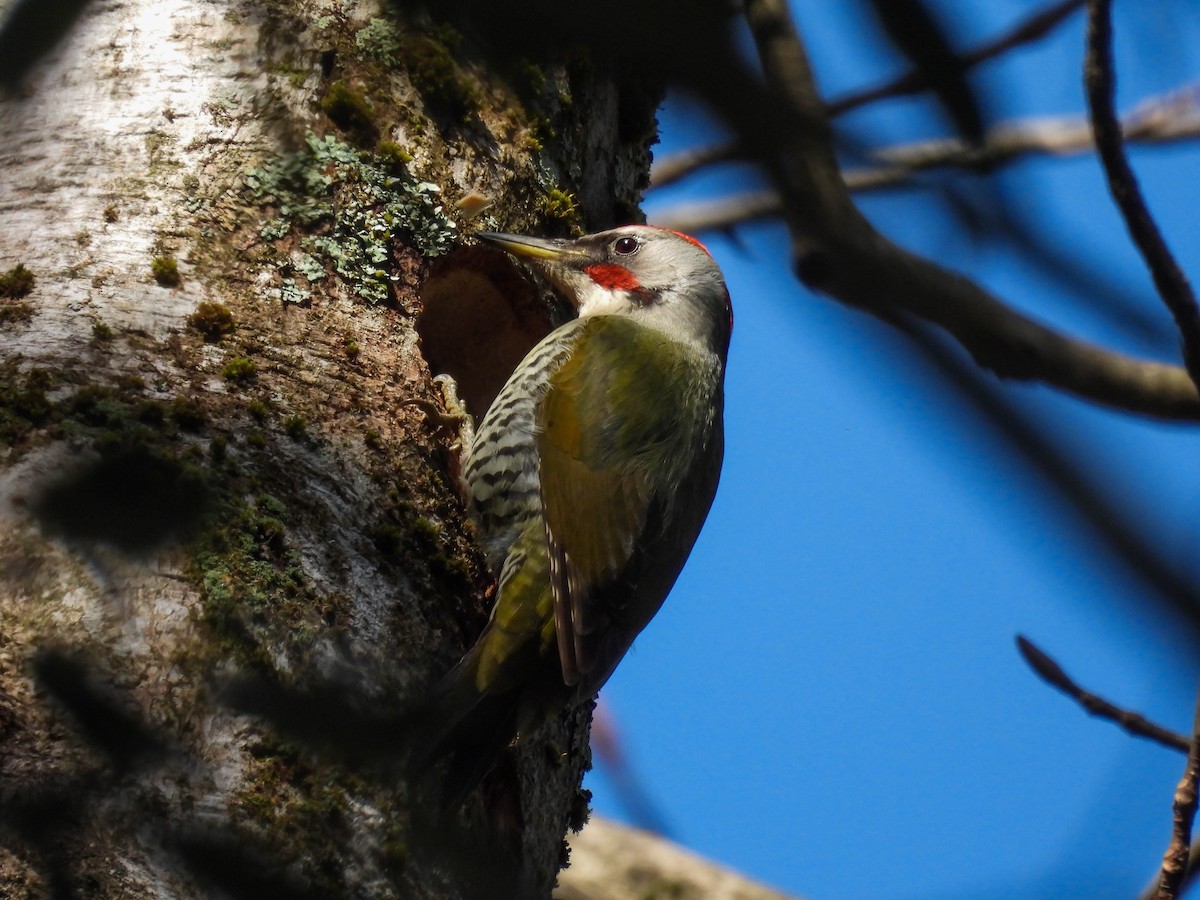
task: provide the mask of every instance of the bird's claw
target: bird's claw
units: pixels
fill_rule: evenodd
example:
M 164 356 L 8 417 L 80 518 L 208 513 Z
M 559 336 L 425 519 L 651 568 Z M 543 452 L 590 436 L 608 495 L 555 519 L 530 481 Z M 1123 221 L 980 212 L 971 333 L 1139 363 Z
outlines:
M 456 382 L 451 375 L 437 375 L 432 380 L 437 387 L 440 401 L 419 397 L 411 397 L 400 401 L 399 406 L 416 406 L 436 429 L 448 431 L 455 436 L 449 445 L 449 449 L 463 455 L 468 451 L 474 438 L 474 420 L 459 396 Z

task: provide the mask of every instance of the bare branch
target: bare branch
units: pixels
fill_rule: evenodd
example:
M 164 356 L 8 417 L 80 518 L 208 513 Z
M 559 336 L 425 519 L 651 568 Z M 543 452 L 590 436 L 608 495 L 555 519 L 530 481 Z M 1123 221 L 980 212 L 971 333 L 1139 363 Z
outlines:
M 679 180 L 698 170 L 717 163 L 739 158 L 744 155 L 737 143 L 733 141 L 693 148 L 669 154 L 655 160 L 651 169 L 651 188 L 661 187 Z
M 904 56 L 928 89 L 931 96 L 962 138 L 976 145 L 982 141 L 985 130 L 983 109 L 977 91 L 967 80 L 967 74 L 943 24 L 923 0 L 867 0 L 877 21 L 892 47 Z
M 1027 155 L 1067 156 L 1093 152 L 1095 145 L 1090 121 L 1082 116 L 1065 116 L 1012 121 L 991 128 L 982 146 L 972 147 L 957 139 L 940 139 L 908 143 L 880 149 L 873 154 L 883 165 L 842 171 L 848 190 L 858 193 L 908 186 L 917 172 L 953 167 L 986 173 Z M 1127 143 L 1158 144 L 1200 138 L 1200 86 L 1194 85 L 1147 99 L 1130 111 L 1120 127 Z M 771 191 L 757 191 L 705 203 L 682 204 L 658 216 L 656 220 L 685 232 L 727 228 L 744 222 L 778 216 L 782 212 L 778 199 Z
M 1065 0 L 1033 14 L 1009 30 L 959 57 L 959 66 L 965 70 L 1044 37 L 1072 13 L 1083 5 L 1084 0 Z M 879 100 L 914 94 L 926 89 L 929 85 L 927 80 L 920 72 L 913 70 L 897 78 L 871 88 L 859 90 L 828 102 L 828 114 L 835 117 Z
M 777 194 L 769 188 L 715 199 L 682 203 L 657 212 L 653 216 L 654 224 L 690 234 L 714 230 L 726 230 L 742 224 L 779 217 L 782 213 L 782 204 Z
M 1179 886 L 1180 893 L 1184 891 L 1192 884 L 1200 870 L 1200 841 L 1194 841 L 1189 849 L 1188 863 Z M 1151 882 L 1139 893 L 1137 900 L 1156 900 L 1158 889 L 1159 877 L 1157 873 Z
M 1194 382 L 1200 387 L 1200 310 L 1188 279 L 1178 265 L 1149 211 L 1123 147 L 1121 129 L 1114 110 L 1115 77 L 1112 51 L 1111 0 L 1089 0 L 1087 51 L 1085 66 L 1085 87 L 1099 154 L 1114 198 L 1134 242 L 1149 268 L 1159 294 L 1174 317 L 1182 337 L 1185 364 Z
M 1188 758 L 1184 773 L 1177 787 L 1173 804 L 1173 828 L 1172 837 L 1161 866 L 1156 900 L 1175 900 L 1179 895 L 1188 865 L 1192 825 L 1196 813 L 1200 780 L 1200 700 L 1198 700 Z
M 792 253 L 797 274 L 807 285 L 889 321 L 900 310 L 942 327 L 969 351 L 978 364 L 1002 377 L 1039 381 L 1101 404 L 1162 418 L 1200 419 L 1200 397 L 1186 372 L 1178 367 L 1135 359 L 1061 334 L 1008 307 L 972 281 L 902 249 L 875 230 L 854 205 L 836 164 L 828 127 L 820 119 L 822 109 L 803 48 L 782 0 L 746 0 L 745 9 L 777 116 L 779 135 L 771 155 L 763 154 L 792 238 Z
M 972 147 L 957 139 L 930 140 L 881 149 L 873 154 L 884 166 L 851 170 L 845 173 L 847 185 L 853 191 L 875 190 L 903 183 L 915 172 L 952 166 L 984 173 L 1024 156 L 1038 154 L 1065 156 L 1091 152 L 1095 147 L 1090 121 L 1080 117 L 1048 117 L 1004 123 L 990 129 L 983 145 Z M 1200 110 L 1196 85 L 1149 99 L 1134 109 L 1120 126 L 1128 141 L 1148 144 L 1200 138 Z
M 1029 16 L 1011 29 L 961 56 L 959 62 L 964 71 L 1045 36 L 1083 4 L 1085 0 L 1065 0 Z M 743 156 L 743 152 L 735 141 L 665 156 L 654 164 L 651 175 L 652 186 L 661 187 L 678 180 L 705 166 Z M 918 93 L 928 87 L 928 82 L 920 72 L 912 70 L 896 78 L 870 88 L 858 90 L 830 101 L 826 112 L 831 118 L 880 100 Z
M 1076 701 L 1091 715 L 1111 720 L 1132 735 L 1149 739 L 1169 748 L 1187 753 L 1192 743 L 1189 737 L 1156 724 L 1138 713 L 1124 709 L 1097 695 L 1086 690 L 1073 681 L 1052 658 L 1022 635 L 1017 635 L 1016 640 L 1019 651 L 1025 661 L 1040 678 Z

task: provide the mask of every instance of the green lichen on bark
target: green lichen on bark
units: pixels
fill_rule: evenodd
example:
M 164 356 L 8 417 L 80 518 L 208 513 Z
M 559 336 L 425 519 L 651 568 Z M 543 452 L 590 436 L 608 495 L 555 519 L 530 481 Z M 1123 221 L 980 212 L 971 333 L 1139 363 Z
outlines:
M 427 22 L 418 27 L 411 23 L 404 27 L 389 18 L 375 17 L 355 33 L 355 45 L 362 63 L 403 71 L 413 87 L 433 111 L 445 113 L 457 121 L 466 121 L 477 111 L 482 99 L 481 89 L 475 77 L 457 63 L 454 52 L 461 41 L 461 35 L 450 26 L 437 26 Z
M 405 40 L 401 52 L 403 65 L 413 85 L 426 101 L 435 107 L 444 109 L 450 114 L 464 121 L 477 111 L 481 99 L 479 87 L 457 64 L 451 52 L 442 40 L 428 35 L 418 35 Z
M 34 312 L 33 307 L 27 303 L 4 301 L 0 301 L 0 330 L 26 324 L 33 318 Z
M 183 438 L 196 435 L 208 419 L 194 399 L 180 393 L 167 401 L 146 396 L 146 385 L 138 376 L 125 376 L 105 384 L 93 382 L 87 373 L 70 368 L 35 367 L 23 371 L 15 362 L 0 363 L 0 445 L 19 456 L 31 448 L 55 440 L 68 440 L 103 451 L 143 446 L 152 448 L 175 447 L 174 453 L 182 452 L 187 445 Z
M 297 866 L 316 893 L 323 896 L 342 896 L 347 888 L 343 861 L 347 843 L 351 837 L 349 825 L 350 807 L 358 782 L 338 767 L 315 765 L 301 752 L 280 742 L 265 738 L 250 748 L 251 758 L 244 787 L 231 800 L 229 805 L 234 821 L 260 836 L 277 852 L 279 861 Z
M 280 264 L 280 272 L 301 278 L 310 286 L 321 280 L 328 265 L 354 294 L 369 302 L 380 303 L 389 299 L 389 286 L 397 277 L 390 269 L 393 242 L 405 238 L 425 257 L 440 256 L 452 248 L 458 237 L 457 222 L 442 208 L 439 185 L 422 181 L 395 165 L 396 155 L 386 146 L 382 155 L 361 151 L 333 136 L 319 137 L 311 132 L 306 136 L 304 149 L 277 158 L 246 173 L 245 184 L 250 198 L 273 211 L 260 230 L 260 237 L 271 241 L 297 236 L 300 253 Z
M 248 502 L 236 498 L 238 493 L 230 491 L 217 522 L 198 539 L 193 550 L 193 570 L 202 595 L 201 616 L 219 642 L 231 656 L 259 671 L 274 672 L 273 654 L 281 650 L 297 664 L 312 648 L 317 637 L 342 627 L 349 610 L 347 598 L 314 590 L 306 573 L 302 561 L 289 536 L 289 523 L 294 517 L 286 504 L 271 494 L 261 493 Z
M 316 637 L 342 628 L 350 602 L 342 595 L 314 590 L 290 537 L 293 518 L 288 505 L 266 491 L 252 492 L 265 476 L 287 482 L 287 473 L 256 464 L 257 480 L 226 464 L 230 435 L 206 432 L 210 416 L 191 398 L 180 394 L 165 402 L 145 395 L 145 386 L 130 378 L 115 384 L 77 384 L 83 375 L 69 370 L 35 369 L 25 373 L 9 362 L 0 366 L 0 442 L 18 454 L 49 442 L 66 440 L 80 448 L 74 455 L 86 461 L 90 450 L 99 455 L 46 487 L 35 504 L 39 516 L 62 532 L 121 544 L 121 535 L 136 530 L 150 542 L 185 539 L 201 601 L 199 616 L 228 655 L 257 666 L 271 666 L 272 646 L 300 656 L 309 651 Z M 95 502 L 96 523 L 109 522 L 102 530 L 88 533 L 87 504 Z M 276 457 L 270 447 L 263 447 L 259 463 Z M 242 444 L 242 459 L 257 449 Z M 205 452 L 205 446 L 219 441 L 220 450 Z

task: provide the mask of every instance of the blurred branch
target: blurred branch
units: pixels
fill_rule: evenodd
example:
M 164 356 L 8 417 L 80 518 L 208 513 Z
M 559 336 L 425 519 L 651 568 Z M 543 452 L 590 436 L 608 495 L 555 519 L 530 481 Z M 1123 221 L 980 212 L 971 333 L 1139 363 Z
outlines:
M 1045 36 L 1083 4 L 1085 0 L 1065 0 L 1033 14 L 1003 34 L 958 57 L 959 66 L 964 71 Z M 678 180 L 705 166 L 745 155 L 735 141 L 662 157 L 652 168 L 652 186 L 660 187 Z M 873 87 L 859 90 L 829 101 L 826 113 L 832 118 L 877 101 L 918 93 L 929 86 L 924 74 L 914 69 L 898 77 Z
M 1149 268 L 1158 292 L 1175 319 L 1183 341 L 1185 363 L 1194 383 L 1200 387 L 1200 308 L 1187 278 L 1178 265 L 1148 209 L 1124 149 L 1121 128 L 1114 109 L 1115 77 L 1112 47 L 1111 0 L 1088 0 L 1087 53 L 1085 63 L 1085 86 L 1098 152 L 1108 179 L 1110 190 L 1134 242 Z
M 720 143 L 705 145 L 665 155 L 655 160 L 651 167 L 650 180 L 650 188 L 659 188 L 680 180 L 701 169 L 714 164 L 744 157 L 745 153 L 736 141 L 728 141 Z
M 959 168 L 984 173 L 1028 155 L 1039 154 L 1064 156 L 1090 152 L 1095 148 L 1090 121 L 1079 117 L 1050 117 L 1002 123 L 990 130 L 983 144 L 974 148 L 957 139 L 922 141 L 881 149 L 872 154 L 884 165 L 845 172 L 846 185 L 853 191 L 878 190 L 907 182 L 914 173 L 939 168 Z M 1198 89 L 1194 86 L 1150 98 L 1137 106 L 1120 125 L 1128 141 L 1152 144 L 1200 138 L 1200 107 L 1197 103 Z
M 782 204 L 777 194 L 768 188 L 715 199 L 682 203 L 667 208 L 653 215 L 654 224 L 691 234 L 714 230 L 726 230 L 746 223 L 779 217 L 782 212 Z
M 1200 700 L 1198 700 L 1187 763 L 1185 770 L 1176 790 L 1173 805 L 1173 828 L 1171 840 L 1162 862 L 1156 896 L 1157 900 L 1175 900 L 1179 895 L 1188 865 L 1192 825 L 1196 813 L 1200 780 Z
M 623 900 L 632 897 L 668 896 L 718 898 L 729 900 L 798 900 L 703 858 L 657 835 L 592 816 L 580 832 L 569 836 L 570 865 L 559 873 L 554 900 Z
M 592 718 L 591 745 L 594 763 L 598 763 L 606 772 L 620 801 L 636 826 L 669 839 L 672 835 L 666 818 L 653 799 L 651 794 L 633 766 L 624 748 L 624 740 L 617 726 L 617 718 L 610 704 L 602 698 L 598 702 Z
M 961 137 L 971 144 L 981 143 L 985 130 L 983 113 L 978 98 L 966 78 L 966 69 L 951 43 L 949 37 L 933 12 L 922 0 L 868 0 L 889 41 L 914 67 L 915 74 L 928 88 Z
M 920 141 L 883 148 L 873 154 L 883 165 L 846 170 L 841 174 L 849 191 L 860 193 L 912 185 L 912 177 L 919 172 L 943 168 L 959 168 L 985 173 L 1025 156 L 1039 154 L 1065 156 L 1091 152 L 1095 149 L 1091 123 L 1085 117 L 1066 116 L 1004 122 L 990 129 L 983 144 L 975 148 L 956 138 Z M 1127 143 L 1159 144 L 1200 138 L 1200 86 L 1194 85 L 1147 99 L 1132 110 L 1120 126 Z M 703 203 L 681 204 L 656 217 L 657 222 L 687 232 L 726 228 L 746 222 L 778 216 L 783 209 L 776 195 L 768 189 Z
M 1056 661 L 1022 635 L 1017 635 L 1016 641 L 1021 656 L 1040 678 L 1076 701 L 1091 715 L 1111 720 L 1131 735 L 1149 739 L 1169 748 L 1188 753 L 1192 742 L 1187 736 L 1160 726 L 1138 713 L 1124 709 L 1081 687 L 1068 676 Z
M 970 406 L 1003 437 L 1004 441 L 1103 541 L 1110 556 L 1121 561 L 1146 588 L 1136 596 L 1151 595 L 1182 618 L 1192 635 L 1200 634 L 1200 590 L 1190 571 L 1173 565 L 1164 556 L 1161 539 L 1145 527 L 1143 519 L 1125 504 L 1115 501 L 1110 495 L 1103 475 L 1089 477 L 1076 456 L 1081 437 L 1076 431 L 1056 439 L 1043 422 L 1019 409 L 1008 392 L 1003 392 L 975 366 L 970 365 L 950 342 L 927 324 L 907 315 L 896 315 L 890 324 L 906 335 L 913 344 Z
M 1186 372 L 1178 367 L 1140 360 L 1065 336 L 1008 307 L 972 281 L 897 246 L 873 228 L 853 204 L 834 157 L 832 141 L 801 41 L 789 18 L 784 0 L 746 0 L 745 13 L 755 41 L 779 127 L 771 152 L 761 151 L 779 196 L 792 240 L 793 263 L 798 276 L 806 285 L 887 320 L 902 310 L 939 326 L 954 336 L 981 366 L 1004 378 L 1036 380 L 1104 405 L 1161 418 L 1200 419 L 1200 397 Z
M 1034 13 L 1006 32 L 957 57 L 959 66 L 964 71 L 1045 36 L 1072 13 L 1083 5 L 1084 0 L 1065 0 Z M 922 72 L 913 70 L 897 78 L 871 88 L 859 90 L 828 102 L 828 112 L 832 118 L 879 100 L 914 94 L 926 89 L 929 85 Z

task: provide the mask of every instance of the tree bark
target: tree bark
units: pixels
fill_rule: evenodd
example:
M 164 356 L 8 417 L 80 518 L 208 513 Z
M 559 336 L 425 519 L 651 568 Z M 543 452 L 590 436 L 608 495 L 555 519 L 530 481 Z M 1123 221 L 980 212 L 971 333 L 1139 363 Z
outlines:
M 446 23 L 372 5 L 262 0 L 96 0 L 0 108 L 0 572 L 0 895 L 97 897 L 314 896 L 397 897 L 548 896 L 561 860 L 565 827 L 583 821 L 590 709 L 572 710 L 523 742 L 465 810 L 432 828 L 389 758 L 392 722 L 464 651 L 484 623 L 492 585 L 455 495 L 453 434 L 435 417 L 431 373 L 453 372 L 478 415 L 522 353 L 552 325 L 553 313 L 503 257 L 459 244 L 476 227 L 555 235 L 634 220 L 653 136 L 654 86 L 621 84 L 582 59 L 487 62 L 469 21 Z M 231 684 L 278 701 L 249 713 Z

